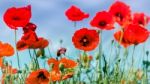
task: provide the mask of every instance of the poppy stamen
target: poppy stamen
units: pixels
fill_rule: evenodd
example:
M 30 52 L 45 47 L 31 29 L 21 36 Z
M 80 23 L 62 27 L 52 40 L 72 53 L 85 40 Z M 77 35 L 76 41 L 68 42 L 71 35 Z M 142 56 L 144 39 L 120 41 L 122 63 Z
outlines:
M 115 14 L 115 16 L 120 18 L 121 22 L 123 19 L 123 15 L 122 14 L 118 12 L 118 13 Z
M 20 18 L 16 16 L 16 17 L 11 18 L 14 20 L 20 20 Z
M 106 26 L 107 23 L 105 21 L 101 21 L 100 23 L 99 21 L 99 26 Z
M 85 35 L 80 41 L 81 45 L 83 46 L 87 46 L 89 43 L 89 41 L 87 37 Z
M 139 24 L 143 25 L 143 22 L 142 21 L 138 21 Z

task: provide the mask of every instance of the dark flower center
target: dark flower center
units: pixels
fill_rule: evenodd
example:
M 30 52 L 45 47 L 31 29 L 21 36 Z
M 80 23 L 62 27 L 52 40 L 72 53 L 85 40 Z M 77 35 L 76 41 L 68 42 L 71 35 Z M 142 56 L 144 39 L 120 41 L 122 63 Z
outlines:
M 81 38 L 80 42 L 82 46 L 87 46 L 89 43 L 89 39 L 85 36 Z
M 118 11 L 115 15 L 115 16 L 120 18 L 120 21 L 124 20 L 123 19 L 123 15 L 119 12 Z
M 44 72 L 39 72 L 38 76 L 36 77 L 39 79 L 44 79 L 42 80 L 46 79 L 46 75 L 45 77 Z
M 82 15 L 80 14 L 76 14 L 78 13 L 74 14 L 73 13 L 72 17 L 78 17 Z
M 16 16 L 15 16 L 11 19 L 16 20 L 20 20 L 20 18 Z
M 143 21 L 138 21 L 138 24 L 143 25 Z
M 99 26 L 106 26 L 107 23 L 105 21 L 101 21 L 100 23 L 99 21 Z

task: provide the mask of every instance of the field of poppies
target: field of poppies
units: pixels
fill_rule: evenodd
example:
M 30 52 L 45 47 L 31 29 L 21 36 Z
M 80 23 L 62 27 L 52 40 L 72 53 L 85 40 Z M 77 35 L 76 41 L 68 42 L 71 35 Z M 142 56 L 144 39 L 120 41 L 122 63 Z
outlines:
M 92 27 L 86 27 L 84 24 L 82 28 L 79 28 L 72 33 L 72 39 L 69 39 L 76 50 L 72 55 L 78 59 L 71 58 L 67 56 L 68 50 L 63 44 L 63 40 L 60 40 L 60 47 L 56 53 L 52 52 L 50 48 L 51 47 L 51 43 L 47 38 L 43 37 L 36 33 L 37 25 L 31 21 L 32 15 L 32 5 L 29 5 L 21 7 L 11 7 L 6 10 L 3 15 L 3 20 L 5 23 L 14 34 L 14 42 L 15 46 L 12 46 L 11 43 L 7 43 L 0 40 L 0 70 L 2 74 L 0 74 L 0 84 L 149 84 L 149 70 L 150 62 L 148 58 L 149 54 L 149 49 L 146 48 L 146 42 L 148 42 L 150 32 L 148 29 L 150 17 L 143 12 L 132 12 L 131 7 L 127 4 L 121 1 L 116 0 L 106 10 L 96 12 L 94 17 L 87 23 Z M 71 6 L 63 12 L 69 22 L 73 23 L 73 27 L 76 29 L 81 22 L 86 19 L 90 17 L 90 14 L 86 12 L 81 8 L 75 5 Z M 108 49 L 102 45 L 104 44 L 102 39 L 108 39 L 103 37 L 103 33 L 113 30 L 113 37 L 111 41 Z M 22 61 L 20 61 L 20 53 L 27 50 L 29 59 L 28 64 L 21 65 Z M 14 67 L 11 62 L 6 59 L 10 57 L 15 56 L 16 60 L 17 68 Z M 18 30 L 22 30 L 23 34 L 18 35 Z M 39 60 L 39 59 L 43 59 L 43 63 Z M 19 35 L 22 38 L 18 38 Z M 24 61 L 26 58 L 24 56 Z

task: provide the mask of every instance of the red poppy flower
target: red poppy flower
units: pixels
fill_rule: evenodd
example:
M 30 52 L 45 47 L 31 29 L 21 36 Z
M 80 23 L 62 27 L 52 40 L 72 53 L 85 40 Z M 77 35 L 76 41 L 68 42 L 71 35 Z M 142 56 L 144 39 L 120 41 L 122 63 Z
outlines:
M 17 43 L 17 47 L 16 45 L 17 49 L 17 50 L 21 51 L 22 50 L 28 49 L 29 46 L 27 45 L 25 41 L 21 40 L 20 39 Z
M 137 44 L 145 42 L 148 38 L 149 37 L 149 33 L 148 30 L 139 25 L 134 24 L 130 24 L 126 29 L 125 27 L 124 34 L 124 38 L 127 42 L 137 45 Z
M 23 28 L 24 33 L 28 33 L 30 31 L 35 31 L 37 26 L 36 25 L 32 23 L 29 23 L 24 27 Z
M 29 31 L 29 32 L 24 34 L 21 39 L 21 40 L 17 42 L 17 48 L 18 50 L 22 50 L 33 47 L 35 42 L 38 41 L 38 38 L 35 32 L 33 31 Z
M 50 60 L 49 58 L 47 62 L 48 64 L 49 65 L 53 64 L 53 70 L 58 71 L 59 71 L 59 61 L 53 58 L 50 58 Z
M 3 17 L 6 24 L 12 29 L 17 29 L 17 27 L 23 27 L 28 23 L 29 23 L 31 16 L 31 6 L 29 5 L 26 7 L 22 7 L 18 8 L 14 7 L 7 9 L 5 13 L 4 12 L 4 17 Z
M 124 37 L 124 32 L 120 31 L 117 31 L 114 35 L 115 40 L 117 41 L 126 48 L 132 44 L 128 42 L 127 43 Z
M 12 56 L 14 53 L 14 49 L 11 45 L 7 43 L 2 43 L 0 40 L 0 57 L 7 56 Z
M 54 70 L 50 71 L 50 80 L 53 81 L 60 81 L 61 79 L 61 72 L 59 71 Z
M 59 62 L 63 64 L 64 66 L 64 68 L 73 68 L 77 66 L 77 63 L 74 61 L 66 58 L 62 58 Z
M 60 71 L 56 71 L 52 70 L 50 73 L 50 78 L 52 81 L 56 81 L 65 80 L 72 77 L 74 73 L 73 72 L 67 73 L 66 72 L 63 76 Z M 61 79 L 61 77 L 62 77 L 62 78 Z
M 90 30 L 86 28 L 81 28 L 83 29 L 78 30 L 75 32 L 73 38 L 72 36 L 72 41 L 75 47 L 78 49 L 86 51 L 90 51 L 93 50 L 98 46 L 99 42 L 99 34 L 95 31 L 97 30 Z
M 108 12 L 104 11 L 100 12 L 99 11 L 90 23 L 93 27 L 97 27 L 98 28 L 107 30 L 114 29 L 114 19 L 112 15 Z
M 48 46 L 49 43 L 48 40 L 45 39 L 41 37 L 37 39 L 39 40 L 37 41 L 32 45 L 34 46 L 30 48 L 37 49 L 38 48 L 43 49 Z
M 109 11 L 115 18 L 115 19 L 120 25 L 124 25 L 124 22 L 127 22 L 127 20 L 130 20 L 131 16 L 131 14 L 130 7 L 124 3 L 120 1 L 116 1 L 110 8 Z
M 146 26 L 148 24 L 149 20 L 147 16 L 143 13 L 135 13 L 133 17 L 133 24 L 137 24 L 142 26 Z
M 38 48 L 42 49 L 48 46 L 49 43 L 48 40 L 45 39 L 40 37 L 39 39 L 34 31 L 29 31 L 25 33 L 24 34 L 20 41 L 17 42 L 17 49 L 19 50 L 23 50 L 28 48 L 33 49 L 38 49 Z
M 36 71 L 34 71 L 31 73 L 30 74 L 26 80 L 26 84 L 49 84 L 50 80 L 49 79 L 50 75 L 48 71 L 44 69 L 40 69 Z
M 55 58 L 51 58 L 47 61 L 48 63 L 48 65 L 53 64 L 53 70 L 54 70 L 59 69 L 59 65 L 60 63 L 64 65 L 64 68 L 73 68 L 77 66 L 77 63 L 74 61 L 66 58 L 62 58 L 59 60 L 53 59 Z M 56 69 L 56 67 L 57 67 L 57 68 Z M 60 70 L 58 70 L 58 71 L 59 71 Z
M 53 81 L 57 81 L 64 80 L 73 76 L 73 72 L 65 72 L 65 74 L 62 74 L 61 70 L 60 69 L 60 64 L 64 66 L 64 69 L 73 68 L 74 68 L 78 65 L 77 64 L 75 61 L 65 58 L 63 58 L 59 60 L 53 59 L 55 58 L 51 58 L 47 61 L 48 63 L 48 65 L 53 64 L 53 67 L 51 72 L 50 73 L 50 80 Z
M 80 21 L 84 19 L 89 17 L 89 14 L 87 14 L 82 11 L 77 7 L 75 6 L 71 6 L 65 13 L 65 14 L 69 20 L 74 21 Z

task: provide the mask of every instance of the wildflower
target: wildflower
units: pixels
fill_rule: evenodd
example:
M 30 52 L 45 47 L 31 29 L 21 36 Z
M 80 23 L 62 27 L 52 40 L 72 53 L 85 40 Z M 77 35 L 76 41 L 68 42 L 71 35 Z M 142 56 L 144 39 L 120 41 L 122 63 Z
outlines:
M 67 10 L 65 13 L 65 14 L 69 20 L 74 21 L 80 21 L 84 19 L 89 17 L 89 14 L 87 14 L 82 11 L 77 7 L 76 6 L 72 6 L 68 9 Z
M 37 48 L 42 49 L 48 46 L 49 43 L 48 40 L 45 39 L 41 37 L 38 37 L 34 31 L 29 31 L 29 32 L 24 34 L 21 39 L 21 41 L 20 39 L 17 43 L 17 49 L 21 51 L 22 50 L 29 48 L 30 49 L 39 49 Z
M 0 57 L 7 56 L 12 56 L 14 53 L 14 49 L 11 45 L 7 43 L 2 43 L 0 40 Z
M 148 38 L 149 37 L 149 33 L 148 30 L 143 27 L 139 26 L 141 25 L 130 24 L 126 29 L 125 27 L 124 34 L 124 38 L 126 41 L 135 45 L 137 45 L 137 44 L 145 42 Z
M 97 30 L 90 30 L 86 28 L 81 28 L 83 29 L 78 30 L 75 32 L 73 38 L 72 36 L 72 41 L 75 47 L 78 49 L 86 51 L 90 51 L 93 50 L 98 46 L 99 42 L 99 36 L 97 32 L 95 31 Z
M 100 12 L 99 11 L 90 23 L 93 27 L 96 27 L 103 30 L 109 30 L 114 29 L 114 19 L 112 15 L 108 12 L 104 11 Z
M 27 83 L 25 84 L 49 84 L 50 80 L 49 79 L 50 75 L 48 71 L 44 69 L 39 69 L 39 70 L 31 72 L 28 77 L 27 77 L 25 82 Z
M 4 14 L 3 18 L 5 23 L 12 29 L 15 29 L 16 31 L 17 27 L 24 27 L 24 26 L 28 24 L 26 23 L 29 23 L 31 16 L 31 6 L 29 5 L 25 7 L 20 7 L 18 8 L 14 7 L 7 9 L 5 13 Z
M 53 59 L 55 58 L 51 58 L 47 61 L 48 63 L 48 65 L 54 64 L 53 65 L 52 69 L 50 73 L 50 79 L 53 81 L 57 81 L 64 80 L 73 76 L 73 72 L 71 71 L 72 72 L 68 71 L 70 72 L 67 71 L 63 72 L 65 68 L 66 69 L 72 69 L 76 67 L 77 65 L 78 64 L 74 61 L 66 58 L 63 58 L 59 60 Z
M 117 41 L 126 48 L 131 45 L 131 43 L 126 41 L 124 37 L 124 32 L 122 31 L 117 31 L 116 33 L 115 31 L 114 37 L 116 41 Z
M 43 49 L 48 46 L 49 43 L 47 39 L 41 37 L 37 39 L 39 40 L 35 42 L 31 48 L 36 49 L 38 48 Z
M 143 27 L 147 25 L 149 21 L 147 16 L 143 13 L 134 13 L 133 20 L 133 24 L 135 24 L 143 26 Z
M 58 61 L 64 65 L 64 68 L 73 68 L 77 66 L 77 63 L 75 61 L 65 58 L 63 58 Z
M 126 24 L 127 20 L 129 20 L 131 18 L 131 14 L 130 7 L 126 4 L 120 1 L 117 1 L 113 4 L 112 5 L 109 10 L 110 13 L 115 17 L 115 21 L 119 23 L 120 25 L 124 25 L 125 22 Z

